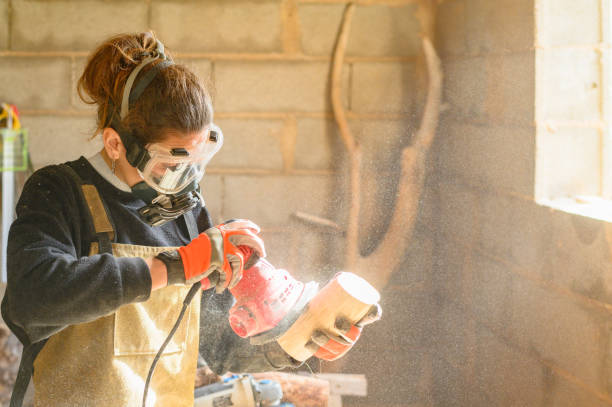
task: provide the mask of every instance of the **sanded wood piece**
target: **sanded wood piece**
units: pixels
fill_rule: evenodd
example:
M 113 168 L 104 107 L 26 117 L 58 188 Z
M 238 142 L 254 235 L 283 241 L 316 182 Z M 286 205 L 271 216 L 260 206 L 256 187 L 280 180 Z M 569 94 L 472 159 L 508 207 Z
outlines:
M 362 278 L 353 273 L 341 272 L 324 287 L 317 294 L 309 303 L 306 310 L 296 321 L 277 341 L 283 350 L 297 360 L 304 361 L 313 355 L 312 351 L 305 346 L 310 341 L 313 331 L 320 330 L 338 335 L 339 331 L 335 327 L 336 317 L 344 317 L 354 324 L 366 315 L 372 304 L 376 303 L 381 299 L 378 291 Z

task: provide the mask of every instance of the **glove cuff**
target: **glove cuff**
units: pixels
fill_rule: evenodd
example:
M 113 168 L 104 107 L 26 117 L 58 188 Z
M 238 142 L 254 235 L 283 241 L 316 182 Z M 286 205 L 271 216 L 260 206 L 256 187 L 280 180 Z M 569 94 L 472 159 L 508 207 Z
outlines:
M 300 367 L 303 363 L 293 358 L 282 349 L 278 343 L 275 341 L 263 345 L 264 355 L 268 363 L 275 369 L 292 368 L 296 368 Z
M 156 258 L 162 261 L 166 265 L 168 285 L 182 285 L 186 284 L 185 273 L 183 263 L 180 254 L 176 249 L 171 251 L 165 251 L 158 254 Z
M 178 253 L 182 262 L 184 272 L 183 276 L 186 281 L 186 284 L 191 284 L 196 282 L 207 276 L 210 271 L 211 263 L 211 241 L 207 233 L 201 233 L 198 237 L 192 240 L 189 244 L 178 249 Z

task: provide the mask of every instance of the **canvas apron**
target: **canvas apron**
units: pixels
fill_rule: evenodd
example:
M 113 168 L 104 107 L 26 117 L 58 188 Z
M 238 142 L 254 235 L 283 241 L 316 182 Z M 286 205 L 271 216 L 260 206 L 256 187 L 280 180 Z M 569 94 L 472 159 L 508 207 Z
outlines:
M 34 361 L 34 403 L 36 407 L 70 406 L 123 407 L 140 407 L 142 403 L 144 384 L 153 359 L 178 317 L 183 301 L 189 290 L 190 286 L 169 286 L 153 292 L 147 301 L 122 306 L 114 313 L 89 322 L 70 326 L 50 337 Z M 191 303 L 175 335 L 158 362 L 149 390 L 146 405 L 160 407 L 192 407 L 194 402 L 194 385 L 199 339 L 200 291 Z M 112 250 L 113 255 L 119 257 L 151 257 L 168 247 L 152 247 L 110 243 L 114 237 L 114 231 L 103 202 L 93 185 L 83 184 L 82 189 L 90 210 L 96 234 L 108 237 L 92 243 L 89 255 L 99 254 L 101 247 Z

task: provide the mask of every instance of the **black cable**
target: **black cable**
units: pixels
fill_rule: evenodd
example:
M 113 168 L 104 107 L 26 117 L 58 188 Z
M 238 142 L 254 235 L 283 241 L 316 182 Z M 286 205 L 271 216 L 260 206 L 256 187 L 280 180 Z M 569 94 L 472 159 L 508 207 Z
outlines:
M 197 281 L 199 282 L 194 283 L 183 301 L 183 305 L 180 313 L 173 327 L 162 345 L 156 355 L 153 361 L 149 370 L 144 389 L 142 407 L 146 407 L 146 402 L 148 391 L 149 385 L 156 366 L 163 352 L 171 340 L 178 328 L 190 303 L 195 295 L 201 287 L 201 282 Z

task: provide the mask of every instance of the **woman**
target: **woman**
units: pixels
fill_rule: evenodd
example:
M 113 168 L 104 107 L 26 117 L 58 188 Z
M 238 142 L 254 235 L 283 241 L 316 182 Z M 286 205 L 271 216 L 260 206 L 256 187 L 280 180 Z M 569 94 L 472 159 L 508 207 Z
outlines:
M 212 122 L 211 99 L 194 74 L 183 66 L 174 64 L 152 33 L 118 35 L 104 42 L 90 57 L 78 85 L 82 100 L 97 105 L 97 134 L 101 134 L 105 146 L 98 155 L 40 169 L 27 182 L 17 207 L 17 218 L 10 230 L 8 253 L 8 287 L 1 306 L 4 320 L 26 346 L 12 404 L 19 405 L 20 389 L 28 385 L 32 362 L 35 406 L 140 406 L 150 365 L 176 321 L 192 284 L 206 278 L 206 290 L 190 291 L 196 296 L 186 307 L 184 317 L 160 360 L 147 393 L 150 406 L 193 406 L 193 385 L 198 353 L 215 372 L 267 370 L 299 365 L 274 342 L 255 347 L 232 332 L 226 318 L 233 299 L 227 288 L 239 281 L 246 259 L 240 247 L 247 246 L 259 256 L 266 255 L 255 224 L 246 220 L 214 226 L 197 189 L 205 165 L 222 145 L 222 133 Z M 335 356 L 339 349 L 329 349 Z

